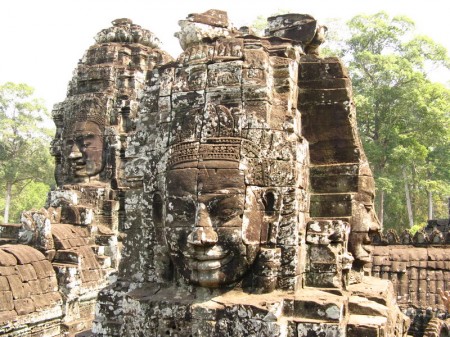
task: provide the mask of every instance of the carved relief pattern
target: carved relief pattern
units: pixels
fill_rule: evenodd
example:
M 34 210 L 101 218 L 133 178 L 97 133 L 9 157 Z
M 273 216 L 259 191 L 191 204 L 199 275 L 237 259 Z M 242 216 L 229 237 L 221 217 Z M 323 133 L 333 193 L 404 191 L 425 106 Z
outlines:
M 372 179 L 357 135 L 345 144 L 358 150 L 349 162 L 337 149 L 310 148 L 302 129 L 306 128 L 315 145 L 326 140 L 329 134 L 309 132 L 320 120 L 309 107 L 310 101 L 305 86 L 329 94 L 328 87 L 313 87 L 308 76 L 318 84 L 321 68 L 340 73 L 338 83 L 345 71 L 337 59 L 325 60 L 305 55 L 305 49 L 316 52 L 322 28 L 309 16 L 289 22 L 289 27 L 277 26 L 276 38 L 239 35 L 228 23 L 224 11 L 211 10 L 200 14 L 192 14 L 180 22 L 181 30 L 177 35 L 184 50 L 176 61 L 154 70 L 144 93 L 135 135 L 145 134 L 146 143 L 130 138 L 134 157 L 146 163 L 142 168 L 143 186 L 128 194 L 125 200 L 128 228 L 120 276 L 131 288 L 142 287 L 140 291 L 131 291 L 120 307 L 123 311 L 123 324 L 119 330 L 108 324 L 96 324 L 95 329 L 109 335 L 115 333 L 132 335 L 165 333 L 183 336 L 235 336 L 253 334 L 260 336 L 305 336 L 313 330 L 319 334 L 356 336 L 363 331 L 381 331 L 390 336 L 406 336 L 406 319 L 395 306 L 388 306 L 396 318 L 381 326 L 367 324 L 358 316 L 360 305 L 372 308 L 376 303 L 363 298 L 382 296 L 377 300 L 388 304 L 393 293 L 388 284 L 375 279 L 356 277 L 350 273 L 355 259 L 348 249 L 365 252 L 364 247 L 369 230 L 376 232 L 377 223 L 370 210 L 374 186 L 364 183 Z M 310 194 L 310 170 L 328 150 L 337 155 L 318 169 L 324 180 L 331 181 L 350 165 L 348 194 L 341 201 L 332 187 L 324 198 L 318 185 Z M 339 96 L 330 98 L 337 107 L 351 100 L 350 83 L 345 81 Z M 308 36 L 293 44 L 290 33 L 305 24 Z M 349 290 L 356 295 L 351 299 L 322 289 Z M 355 124 L 351 121 L 340 128 L 354 135 Z M 101 313 L 107 317 L 109 300 L 103 300 Z M 368 262 L 362 253 L 355 257 L 361 267 Z M 351 235 L 355 236 L 353 246 L 348 242 Z M 313 185 L 320 176 L 313 173 Z M 334 207 L 340 214 L 329 213 Z M 270 323 L 262 317 L 273 317 Z M 310 200 L 315 214 L 310 213 Z
M 102 30 L 77 67 L 65 101 L 56 105 L 53 114 L 57 130 L 52 144 L 58 187 L 50 193 L 46 210 L 24 212 L 19 240 L 46 253 L 45 257 L 34 248 L 0 248 L 0 304 L 8 302 L 7 311 L 0 307 L 0 317 L 13 317 L 24 303 L 24 315 L 40 310 L 34 293 L 19 299 L 22 287 L 45 278 L 58 288 L 35 290 L 53 297 L 53 302 L 41 300 L 46 310 L 56 310 L 43 318 L 53 324 L 47 336 L 68 335 L 90 328 L 96 306 L 93 332 L 99 336 L 339 336 L 407 336 L 408 320 L 396 305 L 392 283 L 364 275 L 371 262 L 369 240 L 384 242 L 373 208 L 375 184 L 356 129 L 350 79 L 338 58 L 320 58 L 317 52 L 327 30 L 308 14 L 289 14 L 271 17 L 266 37 L 253 36 L 249 29 L 236 30 L 229 22 L 225 11 L 211 10 L 192 14 L 179 22 L 180 32 L 176 33 L 184 52 L 175 61 L 159 48 L 159 40 L 150 32 L 126 19 L 113 20 L 113 27 Z M 388 242 L 413 241 L 424 245 L 445 240 L 443 234 L 420 232 L 412 238 L 388 233 Z M 20 287 L 11 290 L 13 282 L 1 273 L 19 270 Z M 37 275 L 39 263 L 47 266 L 48 274 Z M 422 277 L 412 275 L 419 288 L 425 286 Z M 405 287 L 404 278 L 393 285 Z M 442 275 L 434 272 L 436 282 Z M 387 257 L 377 257 L 383 264 Z
M 80 330 L 90 329 L 94 318 L 97 293 L 109 284 L 109 277 L 115 273 L 119 267 L 124 223 L 124 192 L 126 181 L 122 178 L 127 135 L 134 130 L 138 111 L 138 97 L 143 92 L 147 75 L 155 65 L 172 60 L 166 53 L 158 49 L 158 39 L 150 32 L 126 19 L 120 19 L 113 22 L 113 26 L 100 32 L 96 38 L 97 43 L 89 48 L 80 62 L 69 85 L 67 99 L 54 106 L 53 115 L 56 126 L 56 133 L 52 145 L 52 152 L 56 162 L 55 176 L 58 187 L 49 193 L 47 209 L 24 211 L 16 240 L 30 246 L 14 245 L 0 252 L 9 256 L 21 256 L 22 260 L 11 259 L 7 269 L 16 269 L 15 265 L 27 266 L 29 275 L 14 287 L 34 287 L 27 295 L 18 293 L 9 299 L 0 290 L 0 333 L 9 335 L 17 329 L 19 335 L 36 335 L 49 336 L 72 335 Z M 3 276 L 8 270 L 0 270 L 0 282 Z M 0 268 L 4 268 L 5 264 L 2 254 Z M 15 304 L 13 300 L 20 296 L 21 300 Z M 4 308 L 8 308 L 8 316 L 3 312 Z M 9 319 L 14 316 L 14 322 Z

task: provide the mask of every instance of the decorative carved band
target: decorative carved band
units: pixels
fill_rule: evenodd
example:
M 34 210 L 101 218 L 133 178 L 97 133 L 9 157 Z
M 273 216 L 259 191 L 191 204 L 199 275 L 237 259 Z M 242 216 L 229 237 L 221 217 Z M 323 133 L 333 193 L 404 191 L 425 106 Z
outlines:
M 257 145 L 246 139 L 235 137 L 223 137 L 219 138 L 209 138 L 206 143 L 194 142 L 184 142 L 176 144 L 171 148 L 168 163 L 169 168 L 182 163 L 205 161 L 212 160 L 229 161 L 240 162 L 242 153 L 251 153 L 253 157 L 258 157 L 259 149 Z

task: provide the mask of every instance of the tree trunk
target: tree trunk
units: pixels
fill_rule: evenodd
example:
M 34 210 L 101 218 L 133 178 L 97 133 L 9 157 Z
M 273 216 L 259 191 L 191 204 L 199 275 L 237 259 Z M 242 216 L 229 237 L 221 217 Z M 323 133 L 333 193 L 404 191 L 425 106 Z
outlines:
M 402 171 L 404 180 L 405 188 L 405 192 L 407 208 L 409 222 L 409 226 L 412 227 L 413 227 L 414 223 L 414 219 L 413 218 L 411 201 L 408 183 L 406 171 L 404 167 L 403 166 Z
M 432 220 L 434 218 L 433 211 L 433 205 L 432 192 L 430 191 L 428 191 L 428 220 Z
M 8 182 L 6 184 L 5 207 L 4 214 L 4 224 L 7 224 L 9 221 L 9 212 L 11 199 L 12 189 L 12 183 Z
M 384 210 L 384 192 L 385 191 L 381 190 L 379 196 L 378 214 L 378 218 L 380 222 L 381 228 L 383 228 Z

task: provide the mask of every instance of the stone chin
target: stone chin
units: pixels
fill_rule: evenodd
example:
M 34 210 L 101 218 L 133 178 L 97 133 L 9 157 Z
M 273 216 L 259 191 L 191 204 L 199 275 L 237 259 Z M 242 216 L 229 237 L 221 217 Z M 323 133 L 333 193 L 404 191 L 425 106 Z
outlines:
M 203 287 L 210 288 L 218 288 L 223 286 L 224 284 L 221 283 L 221 281 L 225 276 L 222 271 L 216 270 L 212 270 L 208 271 L 193 271 L 191 276 L 192 276 L 190 280 L 193 284 Z
M 357 251 L 355 254 L 355 260 L 359 261 L 361 263 L 366 264 L 371 262 L 371 250 L 366 246 L 361 246 Z

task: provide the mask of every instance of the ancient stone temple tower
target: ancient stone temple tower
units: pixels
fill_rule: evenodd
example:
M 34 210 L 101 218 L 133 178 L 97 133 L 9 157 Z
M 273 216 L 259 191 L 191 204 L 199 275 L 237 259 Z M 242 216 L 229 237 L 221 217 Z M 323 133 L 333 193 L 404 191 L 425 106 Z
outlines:
M 270 18 L 266 37 L 255 36 L 247 29 L 234 29 L 224 11 L 212 10 L 200 14 L 192 14 L 180 22 L 181 31 L 177 33 L 183 52 L 177 59 L 154 68 L 144 89 L 134 132 L 129 137 L 126 150 L 124 205 L 126 220 L 123 227 L 124 243 L 117 282 L 101 291 L 93 332 L 100 336 L 407 336 L 408 320 L 397 308 L 391 282 L 367 276 L 369 232 L 379 230 L 373 208 L 374 184 L 357 132 L 350 83 L 345 69 L 337 58 L 320 58 L 318 49 L 324 38 L 325 29 L 308 15 L 291 14 Z
M 46 210 L 24 212 L 16 244 L 0 246 L 0 334 L 10 336 L 57 336 L 68 335 L 91 328 L 98 292 L 112 281 L 120 263 L 124 215 L 124 191 L 128 182 L 123 179 L 123 171 L 127 134 L 133 130 L 137 112 L 139 95 L 143 92 L 147 77 L 155 65 L 168 62 L 171 58 L 159 48 L 159 41 L 151 32 L 134 24 L 128 19 L 118 19 L 113 22 L 113 26 L 100 32 L 96 37 L 96 44 L 90 47 L 79 63 L 70 82 L 66 100 L 54 106 L 53 115 L 57 130 L 51 147 L 56 163 L 55 175 L 58 187 L 50 192 Z
M 109 284 L 108 276 L 117 270 L 121 256 L 121 242 L 124 223 L 124 209 L 123 190 L 127 188 L 123 176 L 123 167 L 126 161 L 125 152 L 127 134 L 134 129 L 134 121 L 137 116 L 138 99 L 143 90 L 148 74 L 154 66 L 169 61 L 171 58 L 159 49 L 159 41 L 150 31 L 143 29 L 128 19 L 113 20 L 113 27 L 101 31 L 95 38 L 97 43 L 88 49 L 78 66 L 70 83 L 66 100 L 56 105 L 53 111 L 53 116 L 57 129 L 52 145 L 52 151 L 56 161 L 55 177 L 59 187 L 50 193 L 48 213 L 51 217 L 53 237 L 61 236 L 66 239 L 73 232 L 86 231 L 84 243 L 61 240 L 61 245 L 42 247 L 46 250 L 57 249 L 55 261 L 63 262 L 62 266 L 57 265 L 58 273 L 63 274 L 68 278 L 72 277 L 71 266 L 58 259 L 59 250 L 73 254 L 79 259 L 78 263 L 80 270 L 78 277 L 79 286 L 67 291 L 67 312 L 64 320 L 72 322 L 71 313 L 81 319 L 87 319 L 92 317 L 98 291 Z M 62 279 L 61 287 L 70 282 Z
M 307 14 L 289 14 L 271 17 L 263 38 L 245 27 L 237 29 L 229 22 L 226 11 L 211 10 L 191 15 L 179 22 L 178 38 L 183 51 L 175 60 L 160 49 L 158 38 L 128 19 L 118 19 L 95 36 L 96 43 L 87 50 L 74 72 L 65 101 L 55 105 L 53 115 L 57 130 L 51 148 L 56 161 L 56 188 L 50 193 L 46 209 L 23 212 L 22 223 L 1 232 L 0 251 L 0 336 L 67 336 L 91 334 L 98 336 L 211 336 L 346 337 L 449 336 L 450 322 L 439 319 L 448 316 L 450 271 L 447 251 L 450 240 L 448 220 L 434 221 L 416 234 L 381 233 L 373 207 L 375 183 L 358 134 L 350 78 L 338 57 L 322 58 L 319 51 L 327 29 Z

